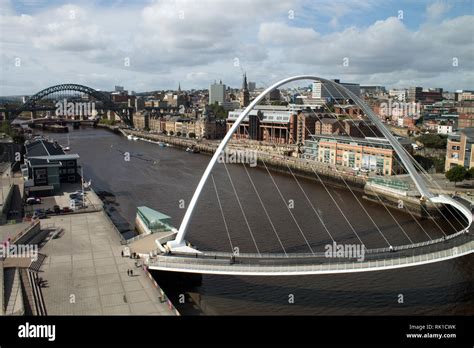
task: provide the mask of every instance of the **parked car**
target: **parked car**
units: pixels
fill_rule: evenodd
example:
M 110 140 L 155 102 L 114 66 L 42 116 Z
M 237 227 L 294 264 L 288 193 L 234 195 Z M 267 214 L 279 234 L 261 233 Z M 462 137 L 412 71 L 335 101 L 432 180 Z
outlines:
M 39 218 L 37 219 L 43 219 L 47 218 L 47 216 L 44 210 L 43 209 L 39 209 L 35 211 L 33 215 L 33 219 Z
M 28 205 L 41 204 L 41 199 L 37 197 L 30 197 L 26 199 L 26 204 Z
M 71 211 L 73 210 L 68 207 L 63 207 L 62 210 L 63 213 L 73 212 Z
M 83 194 L 83 192 L 81 191 L 76 191 L 71 193 L 70 192 L 69 197 L 73 197 L 82 196 Z
M 69 203 L 69 205 L 71 208 L 75 208 L 83 206 L 84 203 L 82 199 L 71 199 Z

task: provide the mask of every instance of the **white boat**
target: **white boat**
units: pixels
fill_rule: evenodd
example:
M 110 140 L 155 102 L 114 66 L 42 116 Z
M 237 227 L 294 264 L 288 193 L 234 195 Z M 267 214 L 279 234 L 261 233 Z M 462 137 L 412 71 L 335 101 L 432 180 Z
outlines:
M 135 136 L 134 136 L 131 138 L 135 141 L 137 141 L 139 138 Z
M 132 140 L 133 138 L 133 136 L 132 135 L 128 135 L 127 138 L 128 140 Z
M 66 152 L 69 151 L 70 151 L 70 142 L 69 135 L 68 133 L 67 139 L 68 141 L 67 146 L 61 146 L 62 150 Z

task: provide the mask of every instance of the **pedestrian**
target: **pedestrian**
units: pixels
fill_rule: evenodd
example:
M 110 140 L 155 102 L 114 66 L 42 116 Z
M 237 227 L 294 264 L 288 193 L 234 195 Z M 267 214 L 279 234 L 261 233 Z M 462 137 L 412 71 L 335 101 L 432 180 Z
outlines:
M 122 249 L 121 254 L 121 256 L 124 257 L 124 251 Z
M 130 276 L 130 269 L 127 269 L 127 275 Z
M 130 276 L 133 276 L 133 269 L 131 269 L 130 272 Z

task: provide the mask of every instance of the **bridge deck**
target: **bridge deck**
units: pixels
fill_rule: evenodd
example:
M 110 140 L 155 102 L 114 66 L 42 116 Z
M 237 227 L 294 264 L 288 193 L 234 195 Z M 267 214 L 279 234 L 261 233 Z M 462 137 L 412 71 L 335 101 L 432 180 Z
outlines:
M 320 253 L 316 255 L 300 254 L 283 257 L 279 255 L 273 258 L 267 255 L 259 257 L 251 254 L 241 255 L 232 257 L 233 254 L 205 252 L 201 254 L 185 254 L 159 255 L 148 261 L 149 269 L 156 270 L 192 273 L 238 275 L 274 276 L 345 273 L 374 271 L 400 268 L 437 262 L 458 257 L 472 253 L 474 249 L 474 238 L 470 232 L 444 242 L 418 248 L 379 253 L 367 253 L 362 261 L 351 259 L 329 258 Z

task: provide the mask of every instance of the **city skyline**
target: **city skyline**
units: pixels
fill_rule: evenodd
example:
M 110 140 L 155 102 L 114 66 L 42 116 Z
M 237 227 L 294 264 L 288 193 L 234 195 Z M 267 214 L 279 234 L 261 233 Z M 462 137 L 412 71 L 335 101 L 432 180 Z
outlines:
M 363 85 L 383 85 L 389 88 L 406 88 L 410 86 L 441 87 L 447 90 L 472 89 L 474 79 L 472 42 L 473 16 L 472 2 L 424 1 L 415 3 L 406 1 L 381 3 L 370 1 L 322 1 L 315 5 L 308 1 L 281 1 L 276 4 L 265 1 L 238 1 L 230 3 L 209 0 L 207 4 L 194 1 L 156 1 L 127 4 L 111 1 L 79 1 L 75 6 L 63 1 L 46 2 L 42 1 L 14 3 L 2 0 L 1 72 L 2 80 L 0 95 L 32 94 L 51 85 L 67 82 L 81 83 L 102 90 L 109 90 L 116 84 L 138 92 L 175 88 L 180 81 L 183 90 L 205 89 L 215 80 L 222 80 L 228 86 L 241 86 L 241 75 L 247 70 L 250 80 L 264 87 L 283 77 L 308 73 Z M 250 11 L 259 15 L 248 17 Z

